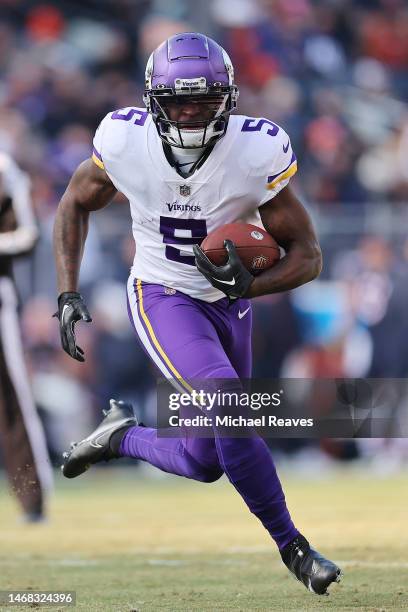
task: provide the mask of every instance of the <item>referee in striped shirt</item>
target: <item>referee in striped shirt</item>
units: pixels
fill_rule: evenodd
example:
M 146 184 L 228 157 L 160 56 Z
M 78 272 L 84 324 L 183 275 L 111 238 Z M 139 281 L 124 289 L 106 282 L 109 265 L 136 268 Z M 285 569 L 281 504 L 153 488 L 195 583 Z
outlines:
M 0 152 L 0 451 L 12 490 L 16 496 L 22 508 L 25 519 L 30 522 L 41 521 L 44 516 L 44 493 L 51 486 L 52 475 L 43 430 L 33 400 L 23 353 L 18 317 L 18 302 L 12 272 L 12 262 L 14 257 L 31 253 L 38 238 L 38 231 L 31 206 L 29 178 L 17 165 L 9 155 Z

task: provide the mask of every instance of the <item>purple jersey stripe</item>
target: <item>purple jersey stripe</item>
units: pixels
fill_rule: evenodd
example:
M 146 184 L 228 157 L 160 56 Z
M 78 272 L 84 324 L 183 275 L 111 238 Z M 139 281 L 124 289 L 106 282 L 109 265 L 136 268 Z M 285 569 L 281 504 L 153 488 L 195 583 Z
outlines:
M 270 183 L 272 183 L 277 177 L 283 173 L 297 160 L 296 156 L 294 152 L 292 152 L 292 156 L 290 162 L 287 167 L 282 170 L 276 174 L 274 175 L 268 176 L 267 182 Z
M 102 162 L 103 162 L 101 154 L 97 151 L 95 147 L 93 147 L 93 154 Z

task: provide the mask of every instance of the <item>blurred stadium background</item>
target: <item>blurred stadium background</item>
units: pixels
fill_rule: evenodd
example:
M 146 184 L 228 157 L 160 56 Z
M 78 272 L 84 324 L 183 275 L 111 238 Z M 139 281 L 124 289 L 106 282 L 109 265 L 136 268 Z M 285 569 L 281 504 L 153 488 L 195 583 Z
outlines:
M 41 2 L 26 0 L 1 0 L 0 5 L 0 150 L 8 151 L 31 177 L 33 201 L 42 236 L 32 258 L 16 262 L 15 271 L 20 292 L 23 335 L 36 403 L 46 428 L 51 456 L 57 465 L 61 450 L 90 429 L 111 396 L 133 401 L 145 422 L 154 420 L 155 396 L 154 372 L 146 360 L 128 322 L 125 304 L 125 283 L 133 254 L 128 208 L 124 201 L 95 215 L 88 239 L 80 284 L 93 316 L 93 325 L 81 325 L 77 334 L 88 358 L 85 364 L 76 363 L 62 352 L 54 318 L 56 292 L 51 240 L 56 205 L 75 167 L 90 155 L 92 136 L 100 120 L 110 110 L 130 105 L 142 105 L 143 73 L 148 54 L 165 38 L 179 31 L 199 30 L 211 36 L 228 49 L 233 61 L 240 90 L 239 113 L 269 117 L 289 131 L 300 168 L 292 183 L 314 218 L 323 247 L 324 269 L 320 280 L 291 293 L 265 297 L 254 301 L 254 377 L 408 377 L 408 241 L 406 237 L 408 182 L 408 10 L 404 0 L 123 0 Z M 273 442 L 282 464 L 308 472 L 311 465 L 336 469 L 337 462 L 363 466 L 373 478 L 406 468 L 408 461 L 407 439 L 365 441 Z M 114 472 L 108 470 L 106 485 Z
M 404 2 L 397 0 L 312 2 L 308 0 L 214 0 L 210 2 L 123 0 L 115 2 L 34 2 L 19 0 L 3 0 L 0 5 L 0 149 L 10 152 L 32 178 L 34 204 L 42 235 L 33 259 L 16 263 L 16 273 L 22 299 L 22 325 L 36 401 L 46 424 L 53 456 L 84 432 L 111 396 L 132 400 L 148 422 L 154 409 L 154 374 L 130 328 L 124 303 L 124 282 L 134 253 L 126 202 L 94 215 L 82 270 L 81 289 L 89 304 L 95 323 L 80 326 L 79 337 L 88 357 L 85 365 L 78 364 L 61 352 L 55 318 L 55 274 L 52 262 L 51 235 L 56 206 L 75 167 L 89 156 L 92 136 L 101 118 L 111 109 L 142 104 L 143 73 L 147 57 L 160 42 L 177 31 L 203 30 L 226 46 L 233 59 L 241 92 L 239 113 L 270 117 L 287 129 L 300 162 L 294 186 L 314 217 L 324 252 L 324 271 L 320 280 L 289 295 L 270 296 L 254 301 L 254 376 L 406 377 L 408 373 L 408 242 L 406 238 L 408 181 L 408 114 L 407 107 L 408 13 Z M 363 446 L 332 444 L 326 449 L 333 455 L 354 457 L 364 452 Z M 387 441 L 394 454 L 403 456 L 405 444 Z M 286 450 L 303 446 L 291 443 Z

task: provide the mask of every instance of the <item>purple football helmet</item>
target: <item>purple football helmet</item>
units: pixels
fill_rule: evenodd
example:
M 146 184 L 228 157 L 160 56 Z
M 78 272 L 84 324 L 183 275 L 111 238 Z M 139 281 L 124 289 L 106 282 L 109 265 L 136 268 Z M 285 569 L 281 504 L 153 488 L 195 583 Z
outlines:
M 151 55 L 146 66 L 144 102 L 154 121 L 160 138 L 169 145 L 184 148 L 201 148 L 213 143 L 222 137 L 226 131 L 230 113 L 236 106 L 239 92 L 234 82 L 234 73 L 232 64 L 226 51 L 212 39 L 199 33 L 182 33 L 171 37 L 160 45 Z M 177 118 L 177 108 L 184 108 L 186 104 L 198 109 L 182 121 Z

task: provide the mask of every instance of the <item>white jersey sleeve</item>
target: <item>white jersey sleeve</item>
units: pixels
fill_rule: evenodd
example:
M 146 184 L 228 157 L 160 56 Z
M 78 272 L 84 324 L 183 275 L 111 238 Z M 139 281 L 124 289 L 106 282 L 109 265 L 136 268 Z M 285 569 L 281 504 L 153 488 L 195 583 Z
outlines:
M 105 169 L 105 167 L 102 155 L 103 154 L 104 136 L 106 129 L 107 124 L 110 119 L 111 113 L 108 113 L 102 120 L 99 125 L 97 129 L 93 140 L 92 159 L 95 164 L 101 169 Z
M 297 160 L 292 148 L 289 136 L 283 128 L 265 118 L 245 118 L 242 125 L 239 143 L 239 147 L 245 152 L 241 157 L 242 170 L 246 170 L 249 179 L 252 179 L 251 184 L 254 199 L 258 207 L 262 205 L 277 195 L 288 183 L 297 170 Z
M 126 158 L 129 154 L 137 150 L 141 132 L 129 130 L 129 126 L 144 126 L 148 115 L 145 109 L 133 107 L 127 107 L 110 112 L 103 118 L 96 131 L 93 141 L 92 159 L 95 164 L 106 172 L 117 189 L 121 192 L 121 187 L 118 183 L 117 178 L 117 165 L 122 158 L 126 164 Z
M 297 159 L 295 154 L 292 149 L 290 138 L 284 130 L 280 127 L 279 142 L 277 144 L 274 157 L 267 165 L 268 170 L 265 187 L 266 191 L 259 204 L 260 206 L 277 195 L 289 182 L 291 178 L 297 171 Z

